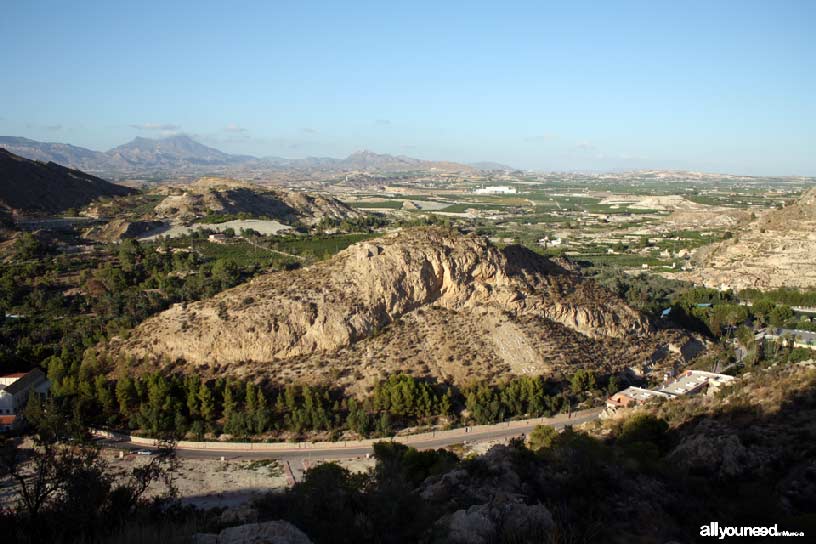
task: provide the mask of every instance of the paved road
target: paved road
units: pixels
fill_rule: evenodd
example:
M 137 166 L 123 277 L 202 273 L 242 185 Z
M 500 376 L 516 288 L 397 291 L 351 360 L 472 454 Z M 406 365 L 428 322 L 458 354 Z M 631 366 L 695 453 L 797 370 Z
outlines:
M 559 428 L 568 425 L 578 425 L 598 418 L 602 408 L 595 408 L 574 413 L 571 418 L 561 415 L 551 418 L 541 418 L 527 421 L 522 425 L 511 426 L 505 423 L 488 426 L 481 426 L 471 432 L 464 432 L 463 428 L 449 431 L 438 431 L 435 436 L 419 439 L 411 436 L 399 437 L 392 439 L 406 444 L 417 449 L 437 449 L 465 442 L 469 443 L 502 440 L 528 434 L 538 425 L 544 424 Z M 289 461 L 293 468 L 312 461 L 346 459 L 360 457 L 373 453 L 372 446 L 345 446 L 339 441 L 337 447 L 307 449 L 299 448 L 282 449 L 271 451 L 260 451 L 210 448 L 202 449 L 177 448 L 176 452 L 179 457 L 190 458 L 208 458 L 243 459 L 275 459 L 283 461 Z M 144 446 L 126 443 L 106 442 L 110 447 L 128 450 L 142 449 Z

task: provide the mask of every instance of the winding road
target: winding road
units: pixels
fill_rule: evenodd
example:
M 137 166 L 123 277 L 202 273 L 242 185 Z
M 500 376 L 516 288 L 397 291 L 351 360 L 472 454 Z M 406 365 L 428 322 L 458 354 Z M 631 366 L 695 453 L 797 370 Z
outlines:
M 389 441 L 399 442 L 421 450 L 443 448 L 456 444 L 492 441 L 502 441 L 527 434 L 539 425 L 550 425 L 556 428 L 561 428 L 567 425 L 578 425 L 598 418 L 603 408 L 594 408 L 575 412 L 569 415 L 562 414 L 549 418 L 540 418 L 440 431 L 361 442 L 303 443 L 280 444 L 274 449 L 259 449 L 265 446 L 261 443 L 227 443 L 209 442 L 203 447 L 196 443 L 179 442 L 175 452 L 180 458 L 274 459 L 285 461 L 315 461 L 345 459 L 365 456 L 374 452 L 372 444 L 377 441 Z M 128 450 L 144 449 L 146 444 L 130 442 L 126 440 L 107 440 L 103 443 L 112 448 Z M 218 447 L 227 444 L 229 447 Z

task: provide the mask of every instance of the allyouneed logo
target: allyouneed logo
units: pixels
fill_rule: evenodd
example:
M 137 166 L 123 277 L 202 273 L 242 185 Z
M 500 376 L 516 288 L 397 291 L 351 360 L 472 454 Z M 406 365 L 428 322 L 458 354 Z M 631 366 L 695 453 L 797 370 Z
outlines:
M 744 526 L 740 527 L 734 526 L 720 526 L 719 522 L 715 521 L 700 527 L 700 536 L 717 538 L 721 540 L 727 537 L 757 537 L 778 536 L 782 537 L 787 536 L 804 536 L 804 532 L 788 531 L 780 531 L 777 524 L 772 526 L 760 527 L 756 527 Z

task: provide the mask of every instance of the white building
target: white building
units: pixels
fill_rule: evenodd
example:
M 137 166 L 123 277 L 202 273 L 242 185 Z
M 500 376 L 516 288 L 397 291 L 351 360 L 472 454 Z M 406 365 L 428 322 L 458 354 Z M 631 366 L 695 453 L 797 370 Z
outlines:
M 554 247 L 562 245 L 562 240 L 559 236 L 551 239 L 547 236 L 544 237 L 538 240 L 538 244 L 545 247 Z
M 0 432 L 18 429 L 23 424 L 21 415 L 32 393 L 44 398 L 47 394 L 51 384 L 40 369 L 36 368 L 26 373 L 17 373 L 0 376 Z
M 517 192 L 516 187 L 505 186 L 486 186 L 488 187 L 478 188 L 474 191 L 477 194 L 516 194 Z
M 633 386 L 629 387 L 616 393 L 607 399 L 607 409 L 627 408 L 632 406 L 639 405 L 652 400 L 659 399 L 668 399 L 672 396 L 661 391 L 651 390 Z
M 698 370 L 687 370 L 667 385 L 660 390 L 673 396 L 694 395 L 706 389 L 710 392 L 714 391 L 725 385 L 729 384 L 735 380 L 733 376 Z

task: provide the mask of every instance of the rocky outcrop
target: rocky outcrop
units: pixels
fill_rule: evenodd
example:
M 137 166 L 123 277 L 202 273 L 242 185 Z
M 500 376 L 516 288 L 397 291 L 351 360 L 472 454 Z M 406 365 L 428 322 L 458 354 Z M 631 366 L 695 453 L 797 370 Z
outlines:
M 469 507 L 457 509 L 437 521 L 433 531 L 444 536 L 443 541 L 464 544 L 486 544 L 499 541 L 543 541 L 554 525 L 550 511 L 543 504 L 527 504 L 524 490 L 524 483 L 513 463 L 513 450 L 505 446 L 495 446 L 477 460 L 480 468 L 475 474 L 460 468 L 426 481 L 420 491 L 423 501 L 439 505 L 440 510 L 449 508 L 452 503 L 468 503 Z
M 747 288 L 765 289 L 783 287 L 807 288 L 816 286 L 816 189 L 810 189 L 796 202 L 781 209 L 768 211 L 734 233 L 734 237 L 719 243 L 700 248 L 694 255 L 694 270 L 672 275 L 678 278 L 716 288 L 727 287 L 737 290 Z
M 693 474 L 713 476 L 719 479 L 726 480 L 740 476 L 754 469 L 760 463 L 755 452 L 745 447 L 737 433 L 725 425 L 721 425 L 711 420 L 703 420 L 695 430 L 692 436 L 688 437 L 672 450 L 668 456 L 671 463 L 680 468 Z
M 442 521 L 441 525 L 447 525 L 447 542 L 458 544 L 487 544 L 498 541 L 527 541 L 526 538 L 535 536 L 544 537 L 554 526 L 552 515 L 546 507 L 540 504 L 528 505 L 518 501 L 499 498 L 492 501 L 488 504 L 476 505 L 453 513 L 448 520 Z
M 119 241 L 128 238 L 138 238 L 150 232 L 161 228 L 166 225 L 160 221 L 130 221 L 126 219 L 114 219 L 100 226 L 95 226 L 88 229 L 82 233 L 84 237 L 95 240 L 109 243 Z
M 336 199 L 322 195 L 266 188 L 253 184 L 225 178 L 204 177 L 192 184 L 168 189 L 166 197 L 155 207 L 153 214 L 156 218 L 179 223 L 188 223 L 210 214 L 248 214 L 252 216 L 264 216 L 286 222 L 300 221 L 307 224 L 313 224 L 324 218 L 336 218 L 359 217 L 362 213 L 349 207 Z
M 251 367 L 253 374 L 280 376 L 295 368 L 311 379 L 327 375 L 326 361 L 334 355 L 370 346 L 385 349 L 381 337 L 386 330 L 396 331 L 402 323 L 415 322 L 416 330 L 426 329 L 428 340 L 439 332 L 444 338 L 418 342 L 426 351 L 429 377 L 445 378 L 434 366 L 445 362 L 429 354 L 441 344 L 451 345 L 451 361 L 458 346 L 485 344 L 487 351 L 474 353 L 475 362 L 496 353 L 497 361 L 507 361 L 506 353 L 519 352 L 510 345 L 526 344 L 529 363 L 514 370 L 520 373 L 541 373 L 549 367 L 544 359 L 553 354 L 556 360 L 582 342 L 594 338 L 599 346 L 620 348 L 636 344 L 653 352 L 659 339 L 645 318 L 611 293 L 546 259 L 519 246 L 500 250 L 482 238 L 436 229 L 417 229 L 352 246 L 330 260 L 297 271 L 268 274 L 202 302 L 177 305 L 138 326 L 127 340 L 117 338 L 108 345 L 113 356 L 130 355 L 141 361 L 182 361 L 203 371 L 233 372 Z M 323 365 L 303 367 L 314 354 L 323 360 Z M 415 332 L 406 331 L 403 335 L 385 335 L 394 344 Z M 368 357 L 364 354 L 354 362 L 360 371 Z M 596 365 L 612 358 L 609 353 L 600 353 Z M 386 360 L 373 362 L 385 371 Z M 596 350 L 582 346 L 586 356 Z M 394 356 L 404 358 L 407 350 Z
M 225 529 L 218 534 L 200 533 L 193 536 L 193 544 L 311 544 L 311 541 L 306 534 L 290 523 L 283 521 L 271 521 L 269 522 L 257 523 L 242 525 Z

